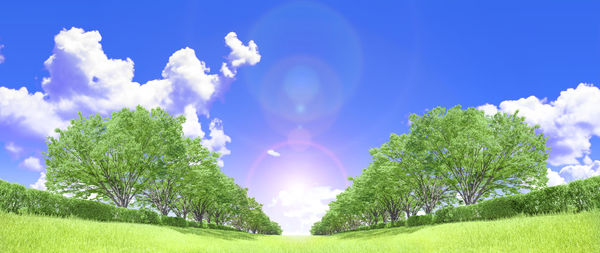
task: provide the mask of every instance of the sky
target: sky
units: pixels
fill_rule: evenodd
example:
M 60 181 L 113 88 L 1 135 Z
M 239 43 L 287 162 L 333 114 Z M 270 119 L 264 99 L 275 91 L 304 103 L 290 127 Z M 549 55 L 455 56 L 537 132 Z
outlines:
M 591 2 L 505 1 L 495 3 L 476 1 L 453 2 L 397 1 L 382 2 L 366 1 L 169 1 L 161 4 L 111 1 L 85 4 L 81 1 L 37 2 L 20 1 L 16 3 L 3 3 L 0 11 L 0 179 L 43 190 L 45 137 L 53 134 L 53 128 L 62 128 L 81 111 L 84 115 L 110 112 L 139 104 L 149 108 L 161 106 L 174 115 L 185 115 L 188 120 L 183 127 L 186 136 L 203 138 L 205 146 L 224 155 L 219 162 L 223 171 L 263 204 L 264 211 L 283 228 L 285 234 L 308 234 L 311 225 L 325 213 L 328 202 L 349 185 L 347 178 L 359 175 L 371 160 L 368 150 L 384 143 L 391 133 L 406 133 L 409 127 L 408 116 L 413 113 L 422 114 L 434 107 L 477 107 L 487 113 L 518 111 L 532 125 L 539 124 L 552 149 L 548 162 L 548 185 L 555 185 L 600 174 L 600 142 L 600 23 L 597 18 L 600 4 Z

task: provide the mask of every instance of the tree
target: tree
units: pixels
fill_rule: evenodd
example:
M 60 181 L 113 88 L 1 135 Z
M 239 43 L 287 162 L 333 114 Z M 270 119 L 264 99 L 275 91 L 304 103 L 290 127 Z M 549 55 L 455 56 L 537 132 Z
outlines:
M 459 105 L 447 110 L 439 107 L 434 109 L 422 116 L 414 115 L 409 116 L 412 123 L 410 130 L 412 145 L 423 148 L 427 155 L 427 159 L 435 161 L 436 170 L 444 179 L 446 185 L 458 192 L 466 205 L 477 203 L 479 199 L 495 195 L 499 192 L 506 194 L 513 194 L 522 189 L 530 189 L 534 187 L 544 187 L 547 181 L 546 172 L 546 163 L 549 150 L 546 146 L 546 139 L 543 134 L 536 134 L 537 126 L 531 127 L 526 124 L 523 117 L 519 117 L 517 112 L 511 115 L 504 113 L 498 113 L 492 116 L 486 116 L 483 112 L 471 107 L 463 111 Z
M 79 119 L 71 121 L 71 125 L 63 130 L 57 128 L 58 138 L 49 137 L 47 141 L 48 149 L 46 154 L 47 176 L 47 181 L 46 185 L 50 191 L 61 193 L 72 193 L 75 197 L 88 198 L 93 194 L 97 194 L 97 199 L 108 201 L 120 207 L 127 207 L 135 197 L 147 188 L 147 184 L 155 170 L 168 162 L 166 157 L 175 157 L 180 148 L 179 140 L 182 136 L 181 124 L 185 121 L 183 117 L 174 118 L 160 108 L 153 109 L 149 112 L 139 105 L 134 112 L 126 108 L 120 111 L 113 112 L 110 117 L 104 118 L 99 115 L 91 116 L 86 119 L 79 113 Z
M 418 210 L 417 206 L 421 206 L 426 213 L 432 212 L 441 202 L 449 200 L 450 192 L 441 175 L 437 161 L 432 158 L 421 140 L 410 135 L 400 135 L 392 134 L 387 143 L 383 144 L 380 149 L 372 153 L 377 161 L 381 163 L 388 164 L 393 167 L 394 173 L 402 183 L 405 190 L 402 194 L 403 208 L 408 217 L 415 214 Z

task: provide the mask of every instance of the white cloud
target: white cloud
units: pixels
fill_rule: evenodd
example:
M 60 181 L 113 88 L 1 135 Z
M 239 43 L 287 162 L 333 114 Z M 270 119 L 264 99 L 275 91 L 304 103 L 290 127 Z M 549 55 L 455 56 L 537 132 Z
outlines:
M 317 187 L 288 190 L 282 190 L 272 201 L 268 208 L 276 208 L 283 211 L 283 216 L 294 219 L 296 224 L 286 224 L 281 224 L 286 234 L 294 234 L 307 233 L 314 222 L 319 221 L 328 209 L 328 203 L 343 191 L 339 189 L 333 189 L 329 186 L 317 186 Z M 301 224 L 297 224 L 298 220 Z M 291 226 L 297 226 L 294 228 Z
M 257 45 L 251 40 L 245 47 L 234 32 L 230 33 L 225 37 L 225 43 L 231 50 L 221 70 L 221 74 L 210 74 L 210 70 L 203 61 L 198 59 L 193 49 L 187 48 L 180 49 L 171 55 L 162 72 L 162 78 L 148 81 L 144 85 L 133 81 L 134 71 L 134 62 L 130 59 L 111 59 L 105 53 L 100 42 L 102 38 L 98 31 L 85 31 L 79 28 L 61 30 L 54 38 L 55 44 L 51 56 L 43 63 L 50 74 L 41 83 L 42 91 L 30 93 L 27 88 L 13 89 L 0 86 L 0 127 L 10 136 L 17 133 L 33 134 L 37 138 L 42 139 L 49 135 L 56 136 L 53 129 L 66 127 L 71 119 L 75 118 L 79 110 L 85 115 L 98 113 L 105 115 L 124 107 L 133 108 L 139 104 L 149 109 L 159 106 L 176 115 L 183 114 L 189 119 L 183 126 L 186 136 L 204 137 L 198 118 L 198 113 L 209 116 L 210 104 L 220 95 L 217 91 L 224 85 L 228 85 L 235 76 L 238 67 L 246 65 L 254 65 L 260 61 Z M 210 139 L 204 141 L 210 149 L 225 155 L 231 153 L 225 146 L 232 139 L 223 132 L 221 121 L 215 118 L 210 125 Z
M 485 104 L 481 106 L 478 106 L 477 109 L 480 110 L 484 111 L 485 114 L 490 116 L 495 115 L 498 111 L 497 107 L 495 105 L 489 104 Z
M 18 90 L 0 87 L 0 122 L 9 125 L 18 125 L 20 129 L 24 128 L 42 137 L 52 134 L 55 128 L 64 128 L 79 110 L 85 115 L 92 113 L 100 113 L 104 115 L 124 107 L 133 108 L 139 104 L 147 108 L 163 107 L 173 114 L 185 114 L 185 108 L 191 106 L 198 112 L 208 116 L 210 103 L 215 99 L 216 91 L 223 82 L 223 76 L 216 74 L 209 74 L 210 70 L 205 63 L 197 58 L 193 49 L 185 48 L 177 51 L 171 56 L 162 73 L 162 79 L 151 80 L 142 85 L 132 81 L 134 74 L 134 62 L 130 59 L 109 59 L 103 50 L 100 42 L 102 38 L 98 31 L 87 31 L 77 28 L 61 31 L 55 38 L 53 53 L 44 63 L 50 74 L 42 83 L 43 92 L 37 92 L 30 94 L 25 87 Z M 229 65 L 234 67 L 231 73 L 224 73 L 229 79 L 235 76 L 235 68 L 244 65 L 254 65 L 260 60 L 256 45 L 251 41 L 248 47 L 241 44 L 234 32 L 226 36 L 226 43 L 231 49 Z M 200 133 L 196 127 L 188 125 L 195 135 Z
M 184 111 L 184 115 L 186 119 L 186 120 L 182 125 L 183 131 L 186 137 L 187 136 L 193 138 L 203 138 L 205 134 L 202 130 L 201 128 L 201 124 L 199 123 L 197 115 L 196 110 L 193 106 L 189 105 L 185 107 Z
M 39 159 L 31 156 L 27 158 L 26 159 L 18 165 L 21 167 L 29 170 L 36 171 L 42 171 L 44 168 Z
M 268 154 L 274 157 L 280 157 L 281 155 L 280 153 L 275 151 L 276 150 L 271 149 L 267 151 L 267 155 Z
M 232 78 L 236 75 L 228 68 L 226 63 L 222 63 L 221 69 L 220 70 L 222 74 L 223 72 L 223 75 L 229 78 Z
M 218 152 L 222 155 L 220 156 L 229 155 L 231 152 L 226 146 L 227 143 L 231 142 L 231 138 L 224 133 L 223 128 L 223 124 L 221 120 L 215 117 L 211 122 L 209 127 L 210 131 L 209 135 L 211 139 L 204 139 L 202 143 L 205 146 L 212 152 Z M 220 158 L 218 161 L 219 166 L 222 167 L 224 166 L 224 162 Z
M 230 61 L 230 65 L 235 68 L 245 65 L 254 65 L 261 60 L 261 56 L 258 51 L 258 47 L 253 40 L 249 40 L 248 46 L 244 46 L 242 42 L 237 38 L 237 34 L 233 32 L 229 32 L 225 38 L 225 41 L 228 47 L 232 50 L 228 58 Z
M 547 186 L 553 186 L 562 184 L 566 184 L 566 182 L 564 178 L 560 176 L 558 172 L 553 171 L 549 168 L 547 168 L 547 177 L 548 179 Z
M 572 179 L 584 179 L 589 177 L 596 176 L 600 175 L 600 161 L 596 160 L 589 164 L 581 165 L 571 165 L 564 167 L 560 170 L 560 174 L 567 176 L 568 176 Z
M 44 94 L 37 92 L 33 94 L 29 94 L 27 88 L 23 87 L 17 90 L 4 87 L 0 87 L 0 124 L 8 126 L 8 130 L 17 132 L 24 128 L 33 132 L 33 134 L 44 137 L 50 135 L 54 135 L 54 128 L 62 128 L 67 125 L 67 121 L 60 118 L 56 111 L 56 106 L 44 100 Z
M 1 53 L 1 49 L 4 48 L 4 45 L 0 44 L 0 64 L 2 64 L 5 60 L 4 54 L 3 56 Z
M 571 88 L 561 92 L 560 96 L 554 101 L 549 102 L 545 99 L 539 99 L 534 96 L 513 100 L 504 101 L 500 103 L 499 110 L 503 112 L 512 113 L 519 109 L 519 115 L 526 117 L 526 121 L 530 124 L 539 124 L 541 129 L 545 135 L 549 137 L 547 144 L 552 148 L 549 159 L 549 163 L 556 166 L 560 165 L 579 164 L 578 159 L 584 158 L 591 153 L 591 146 L 590 139 L 595 136 L 600 136 L 600 100 L 600 89 L 592 85 L 586 84 L 579 84 L 575 89 Z M 479 107 L 485 111 L 490 112 L 494 111 L 495 106 L 487 104 Z
M 12 142 L 9 142 L 5 144 L 5 149 L 12 154 L 12 155 L 17 156 L 23 151 L 23 148 L 19 146 Z
M 30 188 L 41 190 L 46 190 L 46 185 L 45 187 L 46 179 L 46 173 L 41 171 L 40 176 L 37 181 L 33 184 L 30 185 Z

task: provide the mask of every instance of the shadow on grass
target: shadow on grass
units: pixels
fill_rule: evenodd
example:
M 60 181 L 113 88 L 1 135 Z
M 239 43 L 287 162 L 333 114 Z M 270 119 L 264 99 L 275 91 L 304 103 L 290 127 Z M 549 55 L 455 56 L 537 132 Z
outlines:
M 256 240 L 256 235 L 245 232 L 237 231 L 228 231 L 215 229 L 197 228 L 190 228 L 168 227 L 171 229 L 181 233 L 188 234 L 194 234 L 199 236 L 212 237 L 227 240 Z
M 332 236 L 341 239 L 368 239 L 376 237 L 385 236 L 392 236 L 402 234 L 407 234 L 415 232 L 429 226 L 418 226 L 416 227 L 408 227 L 386 228 L 360 231 L 346 232 L 337 234 Z

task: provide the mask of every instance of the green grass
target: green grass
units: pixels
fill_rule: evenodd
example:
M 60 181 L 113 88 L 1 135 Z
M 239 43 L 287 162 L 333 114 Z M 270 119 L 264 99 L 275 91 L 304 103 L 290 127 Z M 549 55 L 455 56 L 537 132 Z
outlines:
M 518 217 L 504 220 L 458 223 L 419 227 L 407 227 L 343 233 L 332 236 L 274 236 L 256 235 L 240 232 L 213 230 L 206 229 L 165 227 L 139 224 L 96 222 L 92 221 L 0 213 L 0 252 L 600 252 L 600 210 L 575 214 L 562 214 L 532 217 Z

